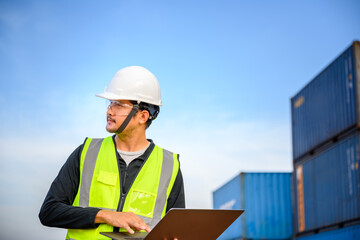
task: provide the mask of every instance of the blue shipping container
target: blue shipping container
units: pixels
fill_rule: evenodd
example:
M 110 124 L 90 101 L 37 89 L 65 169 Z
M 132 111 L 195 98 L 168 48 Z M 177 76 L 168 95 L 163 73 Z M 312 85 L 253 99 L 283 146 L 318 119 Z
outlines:
M 302 240 L 359 240 L 360 238 L 360 225 L 354 225 L 356 226 L 347 227 L 335 230 L 320 233 L 304 237 L 297 238 L 297 239 Z
M 356 93 L 359 91 L 360 75 L 360 42 L 354 42 L 351 46 L 317 76 L 297 94 L 291 100 L 292 128 L 293 150 L 293 159 L 296 160 L 333 138 L 346 131 L 360 126 L 359 109 L 360 108 L 359 101 L 360 96 Z
M 252 239 L 290 239 L 293 234 L 293 218 L 291 200 L 291 173 L 241 173 L 215 191 L 213 193 L 213 203 L 214 209 L 245 209 L 244 214 L 237 219 L 218 239 L 237 239 L 241 238 Z
M 296 233 L 319 229 L 329 226 L 360 218 L 360 176 L 359 172 L 360 154 L 360 138 L 359 133 L 356 132 L 316 155 L 295 165 L 296 195 L 296 212 L 297 226 Z

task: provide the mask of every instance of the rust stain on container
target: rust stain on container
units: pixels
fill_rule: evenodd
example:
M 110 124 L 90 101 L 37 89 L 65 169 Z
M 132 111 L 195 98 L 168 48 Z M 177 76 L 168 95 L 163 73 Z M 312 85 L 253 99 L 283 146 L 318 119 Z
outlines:
M 295 108 L 297 108 L 301 106 L 303 104 L 305 100 L 303 96 L 302 96 L 298 98 L 295 103 Z
M 296 168 L 296 176 L 297 190 L 298 218 L 298 226 L 299 232 L 304 231 L 305 229 L 305 217 L 304 198 L 304 194 L 303 175 L 303 169 L 302 165 L 301 165 Z

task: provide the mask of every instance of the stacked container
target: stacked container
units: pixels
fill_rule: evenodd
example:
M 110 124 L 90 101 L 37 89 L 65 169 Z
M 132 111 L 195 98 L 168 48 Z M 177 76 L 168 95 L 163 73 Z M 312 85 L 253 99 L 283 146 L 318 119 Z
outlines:
M 218 239 L 230 240 L 231 239 L 291 239 L 293 232 L 291 197 L 291 173 L 240 173 L 220 188 L 213 192 L 213 201 L 214 209 L 244 209 L 245 211 Z
M 354 225 L 356 226 L 351 226 L 333 230 L 328 231 L 316 234 L 298 238 L 300 240 L 356 240 L 360 239 L 360 225 Z
M 296 221 L 295 236 L 304 239 L 324 239 L 320 236 L 329 236 L 333 233 L 338 234 L 342 228 L 353 224 L 360 219 L 360 135 L 359 131 L 360 119 L 360 42 L 355 42 L 298 93 L 291 99 L 292 119 L 293 147 L 295 210 Z M 338 231 L 327 231 L 329 229 L 338 229 Z

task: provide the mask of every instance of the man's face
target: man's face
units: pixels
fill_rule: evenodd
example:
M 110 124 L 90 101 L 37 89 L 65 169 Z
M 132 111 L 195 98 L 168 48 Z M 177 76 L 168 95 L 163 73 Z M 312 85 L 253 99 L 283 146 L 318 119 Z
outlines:
M 111 133 L 115 133 L 124 121 L 127 116 L 130 112 L 133 106 L 130 101 L 126 100 L 119 100 L 117 101 L 110 101 L 107 112 L 107 121 L 106 130 Z

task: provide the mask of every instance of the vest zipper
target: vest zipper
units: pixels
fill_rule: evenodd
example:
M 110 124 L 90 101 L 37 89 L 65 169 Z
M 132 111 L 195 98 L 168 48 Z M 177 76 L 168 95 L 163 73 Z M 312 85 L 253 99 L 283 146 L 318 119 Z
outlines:
M 125 186 L 125 181 L 127 177 L 128 173 L 128 169 L 131 163 L 133 162 L 131 162 L 128 167 L 127 165 L 125 169 L 124 177 L 123 181 L 121 185 L 121 192 L 120 199 L 117 212 L 118 211 L 122 211 L 124 206 L 125 200 L 128 193 L 127 191 L 126 193 L 124 192 Z M 141 166 L 136 175 L 136 177 L 135 177 L 130 185 L 128 190 L 130 190 L 139 172 L 140 172 L 146 161 L 144 161 Z
M 118 211 L 122 211 L 122 210 L 124 206 L 125 199 L 127 195 L 127 193 L 124 193 L 125 185 L 125 183 L 127 175 L 128 170 L 128 166 L 126 166 L 124 176 L 122 183 L 121 190 L 120 200 L 119 204 Z

